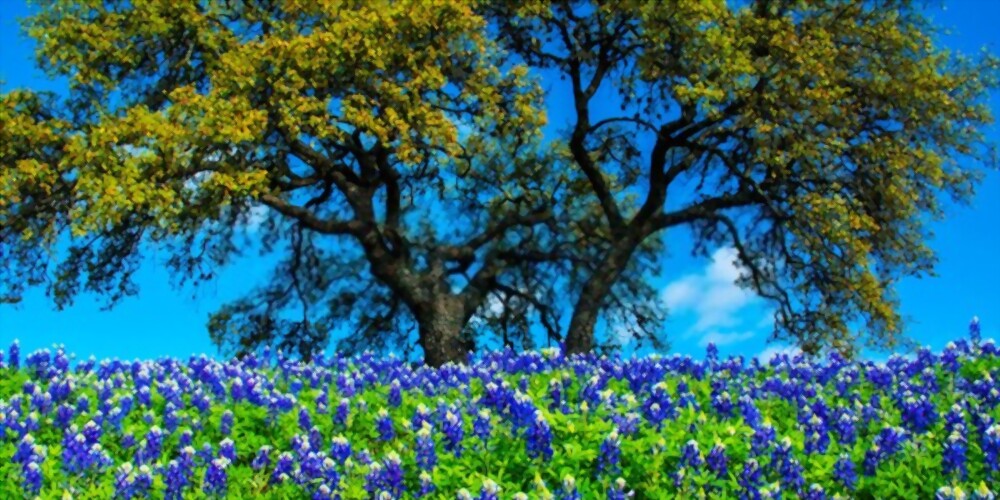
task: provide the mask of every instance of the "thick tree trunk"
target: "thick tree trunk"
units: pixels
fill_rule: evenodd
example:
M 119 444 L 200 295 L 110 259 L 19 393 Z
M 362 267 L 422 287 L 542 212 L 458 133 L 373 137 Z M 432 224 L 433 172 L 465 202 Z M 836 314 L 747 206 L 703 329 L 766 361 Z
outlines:
M 625 269 L 638 244 L 638 238 L 626 237 L 618 242 L 607 254 L 595 273 L 588 278 L 584 285 L 574 309 L 565 343 L 566 354 L 587 353 L 593 348 L 595 328 L 601 308 L 610 292 L 615 282 Z
M 424 359 L 426 364 L 433 367 L 439 367 L 447 362 L 460 363 L 465 361 L 468 347 L 461 334 L 466 321 L 461 303 L 453 297 L 446 298 L 435 298 L 433 302 L 421 306 L 417 314 L 420 345 L 424 351 Z

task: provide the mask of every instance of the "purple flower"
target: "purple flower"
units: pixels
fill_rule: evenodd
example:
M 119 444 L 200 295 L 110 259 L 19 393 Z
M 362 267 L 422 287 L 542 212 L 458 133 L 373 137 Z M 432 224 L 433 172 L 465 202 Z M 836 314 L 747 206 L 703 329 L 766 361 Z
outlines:
M 230 462 L 236 462 L 236 451 L 234 442 L 231 439 L 227 438 L 220 443 L 219 453 L 220 457 L 226 458 Z
M 273 472 L 272 471 L 271 480 L 272 483 L 282 483 L 293 475 L 294 467 L 294 460 L 292 454 L 287 452 L 283 452 L 279 456 Z
M 415 496 L 418 498 L 422 498 L 434 492 L 435 488 L 432 477 L 426 471 L 422 471 L 419 476 L 420 485 L 420 489 L 416 492 Z
M 352 450 L 349 441 L 343 436 L 335 436 L 332 440 L 330 455 L 333 459 L 339 462 L 343 462 L 352 455 Z
M 744 463 L 744 467 L 739 479 L 739 484 L 741 488 L 740 495 L 740 500 L 757 499 L 761 498 L 759 490 L 762 484 L 762 476 L 760 467 L 756 459 L 750 458 Z
M 30 461 L 23 464 L 22 468 L 23 480 L 23 489 L 32 496 L 38 495 L 42 487 L 43 478 L 39 464 L 34 461 Z
M 634 496 L 634 491 L 628 491 L 626 481 L 622 478 L 618 477 L 612 484 L 607 493 L 607 500 L 625 500 Z
M 391 441 L 395 436 L 395 432 L 392 420 L 387 410 L 383 409 L 379 410 L 377 419 L 376 420 L 376 428 L 379 435 L 379 439 L 383 441 Z
M 388 397 L 388 401 L 389 405 L 393 407 L 397 407 L 401 405 L 402 401 L 402 394 L 401 387 L 400 383 L 398 379 L 394 379 L 390 385 L 390 389 Z
M 537 413 L 533 422 L 529 427 L 527 433 L 527 452 L 528 456 L 533 458 L 542 457 L 546 460 L 550 459 L 553 455 L 552 444 L 552 434 L 550 426 L 541 413 Z
M 857 476 L 854 463 L 849 455 L 845 453 L 840 455 L 839 460 L 834 464 L 833 476 L 836 481 L 842 485 L 849 491 L 854 491 L 857 481 Z
M 229 460 L 225 458 L 219 458 L 211 461 L 205 473 L 202 487 L 202 491 L 209 496 L 215 496 L 224 497 L 226 493 L 227 489 L 228 478 L 226 470 L 230 464 Z
M 270 464 L 270 452 L 272 448 L 269 446 L 265 445 L 260 447 L 255 457 L 251 463 L 251 468 L 256 471 L 258 471 L 267 468 Z
M 165 486 L 166 486 L 165 495 L 165 500 L 181 500 L 183 497 L 183 492 L 189 483 L 189 473 L 183 468 L 179 462 L 175 460 L 171 460 L 163 473 Z
M 342 426 L 346 426 L 349 414 L 350 408 L 350 402 L 347 398 L 342 398 L 339 403 L 336 409 L 334 416 L 334 421 L 337 425 Z
M 563 480 L 561 488 L 557 491 L 555 496 L 556 500 L 582 500 L 582 497 L 577 488 L 575 478 L 570 475 L 566 475 Z
M 484 446 L 488 443 L 492 431 L 491 416 L 491 411 L 487 408 L 480 408 L 473 422 L 473 432 L 480 440 Z
M 983 463 L 987 466 L 990 473 L 995 475 L 1000 469 L 1000 426 L 995 424 L 989 426 L 982 435 L 981 446 L 984 456 Z
M 225 410 L 221 417 L 220 424 L 220 433 L 224 436 L 229 436 L 232 431 L 232 427 L 234 423 L 234 414 L 229 410 Z
M 599 474 L 618 474 L 620 471 L 620 459 L 621 455 L 620 444 L 620 437 L 617 429 L 613 429 L 601 444 L 598 456 L 598 462 L 597 466 Z
M 706 459 L 706 464 L 710 470 L 714 473 L 716 477 L 721 479 L 726 477 L 727 473 L 727 459 L 725 447 L 721 442 L 717 442 L 710 451 Z
M 499 500 L 499 493 L 501 489 L 497 483 L 489 479 L 486 479 L 482 486 L 477 500 Z
M 430 411 L 423 403 L 419 403 L 415 411 L 414 415 L 411 420 L 411 429 L 421 429 L 425 422 L 433 427 L 433 423 L 431 419 Z
M 464 435 L 463 421 L 460 415 L 448 410 L 445 414 L 442 424 L 442 432 L 445 438 L 444 443 L 445 450 L 451 452 L 457 457 L 461 457 L 462 447 L 462 442 Z
M 419 468 L 424 471 L 432 471 L 437 462 L 437 457 L 434 440 L 431 434 L 431 429 L 429 424 L 425 424 L 417 433 L 416 442 L 416 461 Z
M 971 321 L 969 325 L 969 336 L 974 345 L 978 345 L 981 340 L 981 332 L 979 318 L 976 316 L 974 316 Z
M 8 366 L 12 369 L 16 371 L 20 369 L 20 348 L 18 340 L 14 340 L 10 347 L 8 351 Z
M 957 475 L 961 480 L 965 480 L 967 474 L 966 459 L 967 441 L 960 431 L 954 430 L 948 437 L 942 453 L 942 470 L 945 475 Z

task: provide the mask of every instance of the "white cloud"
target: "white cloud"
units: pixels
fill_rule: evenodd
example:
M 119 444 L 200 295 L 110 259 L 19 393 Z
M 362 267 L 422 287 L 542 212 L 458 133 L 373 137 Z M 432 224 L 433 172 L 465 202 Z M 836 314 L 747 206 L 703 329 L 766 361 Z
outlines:
M 241 223 L 248 232 L 256 232 L 266 219 L 269 211 L 268 207 L 264 205 L 254 205 L 250 207 L 248 211 L 241 215 L 240 220 Z
M 723 346 L 744 341 L 756 336 L 756 332 L 752 331 L 737 332 L 731 333 L 724 333 L 716 331 L 712 331 L 702 336 L 698 343 L 699 346 L 704 347 L 711 343 L 715 344 L 717 346 Z
M 784 353 L 790 357 L 794 356 L 800 352 L 798 348 L 790 346 L 773 345 L 764 349 L 761 353 L 756 356 L 763 363 L 769 362 L 773 358 Z
M 762 321 L 753 328 L 734 332 L 725 329 L 737 327 L 742 324 L 746 309 L 758 303 L 759 299 L 753 292 L 737 286 L 735 282 L 741 275 L 741 268 L 736 264 L 737 253 L 735 249 L 728 247 L 717 249 L 712 255 L 711 261 L 702 273 L 690 274 L 672 282 L 663 289 L 661 296 L 670 314 L 694 314 L 696 320 L 684 337 L 700 336 L 699 345 L 704 346 L 711 342 L 718 346 L 742 342 L 755 336 L 758 330 L 766 326 Z

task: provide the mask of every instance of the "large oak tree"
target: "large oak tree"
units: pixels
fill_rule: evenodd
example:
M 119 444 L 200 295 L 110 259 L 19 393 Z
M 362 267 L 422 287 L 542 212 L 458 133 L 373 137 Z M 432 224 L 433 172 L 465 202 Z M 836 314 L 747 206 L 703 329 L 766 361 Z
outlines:
M 525 64 L 568 80 L 573 104 L 569 127 L 561 137 L 570 152 L 569 163 L 586 177 L 603 219 L 591 235 L 601 242 L 593 272 L 581 283 L 566 340 L 570 352 L 585 352 L 591 348 L 600 311 L 642 243 L 660 239 L 667 228 L 687 227 L 695 234 L 695 251 L 703 255 L 720 245 L 733 246 L 743 273 L 739 282 L 773 303 L 776 311 L 774 337 L 790 339 L 811 354 L 825 347 L 850 354 L 864 342 L 878 348 L 892 347 L 900 337 L 902 327 L 893 286 L 902 277 L 931 273 L 936 258 L 928 243 L 927 219 L 939 217 L 941 196 L 968 201 L 982 166 L 992 158 L 982 130 L 991 120 L 986 96 L 999 80 L 996 57 L 966 58 L 940 48 L 923 3 L 904 0 L 763 0 L 747 1 L 703 0 L 539 1 L 491 2 L 485 11 L 496 26 L 496 38 Z
M 355 331 L 342 346 L 353 349 L 407 346 L 411 327 L 428 364 L 460 360 L 484 329 L 497 334 L 504 345 L 530 346 L 534 326 L 552 341 L 561 339 L 558 295 L 574 300 L 565 343 L 572 353 L 592 350 L 599 320 L 656 343 L 662 313 L 645 278 L 662 260 L 664 230 L 685 226 L 694 232 L 697 253 L 732 245 L 745 274 L 739 282 L 775 303 L 775 335 L 791 339 L 811 353 L 827 347 L 849 353 L 862 343 L 891 347 L 902 330 L 892 286 L 902 277 L 931 273 L 935 256 L 927 244 L 926 218 L 940 215 L 940 196 L 968 200 L 987 151 L 980 129 L 991 120 L 983 98 L 998 82 L 995 58 L 966 59 L 941 50 L 921 6 L 908 1 L 778 0 L 566 1 L 113 1 L 53 0 L 24 22 L 44 69 L 71 82 L 63 99 L 19 89 L 0 96 L 0 252 L 3 301 L 17 302 L 27 286 L 44 284 L 60 307 L 84 290 L 106 294 L 112 304 L 137 291 L 130 278 L 148 245 L 168 249 L 170 266 L 181 281 L 207 279 L 241 253 L 241 222 L 264 215 L 252 238 L 262 250 L 281 256 L 271 280 L 211 316 L 208 329 L 217 343 L 239 353 L 273 343 L 309 356 L 345 323 Z M 539 75 L 563 77 L 572 102 L 569 126 L 542 141 L 546 110 Z

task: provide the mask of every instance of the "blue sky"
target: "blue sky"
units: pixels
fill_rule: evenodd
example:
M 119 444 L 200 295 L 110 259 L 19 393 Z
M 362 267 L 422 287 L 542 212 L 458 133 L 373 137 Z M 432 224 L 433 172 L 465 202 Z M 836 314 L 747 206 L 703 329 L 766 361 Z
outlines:
M 150 253 L 135 279 L 141 290 L 139 295 L 126 300 L 110 311 L 101 311 L 102 301 L 93 295 L 80 295 L 73 306 L 56 312 L 40 288 L 32 291 L 18 307 L 0 306 L 0 350 L 18 337 L 23 349 L 30 350 L 60 343 L 80 357 L 150 358 L 215 352 L 204 329 L 208 314 L 225 302 L 238 297 L 266 277 L 273 262 L 247 258 L 220 271 L 216 280 L 196 288 L 174 289 L 163 262 L 167 256 Z M 935 237 L 931 244 L 939 253 L 938 277 L 906 280 L 898 287 L 903 315 L 910 319 L 909 336 L 937 351 L 949 341 L 963 334 L 972 315 L 981 317 L 984 336 L 1000 339 L 1000 265 L 995 256 L 1000 248 L 1000 171 L 987 174 L 970 208 L 945 204 L 947 219 L 933 226 Z M 682 230 L 666 234 L 668 248 L 674 248 L 661 276 L 651 278 L 672 311 L 667 326 L 673 352 L 701 355 L 708 340 L 716 342 L 724 354 L 765 355 L 783 347 L 765 343 L 771 324 L 766 303 L 732 284 L 735 273 L 727 249 L 719 249 L 711 259 L 698 260 L 689 256 L 690 241 Z M 3 91 L 21 87 L 62 92 L 65 82 L 48 80 L 33 64 L 33 43 L 21 34 L 15 19 L 28 14 L 28 7 L 16 0 L 6 0 L 0 15 L 0 79 Z M 995 30 L 995 20 L 1000 18 L 1000 2 L 968 0 L 945 2 L 945 7 L 932 7 L 931 14 L 937 23 L 952 30 L 941 42 L 951 49 L 972 54 L 985 47 L 1000 54 L 1000 37 Z M 548 106 L 554 127 L 563 125 L 566 118 L 560 93 L 554 92 Z M 1000 127 L 995 125 L 987 132 L 992 141 L 1000 144 Z M 994 95 L 991 102 L 995 115 L 1000 116 L 1000 95 Z

